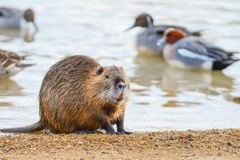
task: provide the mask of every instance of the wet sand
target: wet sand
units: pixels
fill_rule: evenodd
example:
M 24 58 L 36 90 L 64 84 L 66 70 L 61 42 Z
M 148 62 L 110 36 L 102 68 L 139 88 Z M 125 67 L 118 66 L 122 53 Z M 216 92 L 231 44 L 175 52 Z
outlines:
M 145 133 L 136 133 L 129 135 L 118 135 L 96 134 L 78 134 L 31 134 L 9 135 L 4 135 L 0 136 L 0 159 L 79 159 L 83 160 L 88 159 L 240 159 L 240 129 L 228 129 L 224 130 L 215 130 L 193 131 L 169 131 Z

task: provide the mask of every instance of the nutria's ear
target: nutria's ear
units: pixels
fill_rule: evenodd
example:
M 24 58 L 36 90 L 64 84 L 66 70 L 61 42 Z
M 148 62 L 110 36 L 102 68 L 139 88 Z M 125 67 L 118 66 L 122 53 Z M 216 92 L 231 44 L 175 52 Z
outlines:
M 124 72 L 124 71 L 123 67 L 118 67 L 119 70 Z
M 101 75 L 103 73 L 104 69 L 103 67 L 100 67 L 97 72 L 97 75 Z
M 121 66 L 116 67 L 120 70 L 123 70 L 123 67 Z

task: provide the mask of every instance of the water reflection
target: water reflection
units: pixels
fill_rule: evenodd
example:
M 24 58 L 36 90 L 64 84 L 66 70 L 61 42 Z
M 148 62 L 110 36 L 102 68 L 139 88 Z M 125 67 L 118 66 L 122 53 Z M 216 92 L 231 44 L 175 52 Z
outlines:
M 37 31 L 32 32 L 30 29 L 18 29 L 12 28 L 0 27 L 0 34 L 7 37 L 7 38 L 3 40 L 6 41 L 10 41 L 15 39 L 16 38 L 21 38 L 26 42 L 30 42 L 34 41 L 35 37 L 35 36 L 37 33 Z
M 10 79 L 0 79 L 0 107 L 8 107 L 13 106 L 13 103 L 11 102 L 7 99 L 6 100 L 6 96 L 21 96 L 23 95 L 22 90 L 22 88 L 14 81 Z
M 181 101 L 175 100 L 169 100 L 161 106 L 166 107 L 175 107 L 188 106 L 195 105 L 199 105 L 202 103 L 194 102 Z
M 158 93 L 155 93 L 156 97 L 162 96 L 163 97 L 176 97 L 173 99 L 168 99 L 166 103 L 163 104 L 163 106 L 186 106 L 191 105 L 202 104 L 188 101 L 183 101 L 178 97 L 183 93 L 187 92 L 200 93 L 206 95 L 216 96 L 217 95 L 223 95 L 227 92 L 231 92 L 233 85 L 233 79 L 224 75 L 221 71 L 214 71 L 192 70 L 185 70 L 173 68 L 167 65 L 161 57 L 157 56 L 155 57 L 143 55 L 139 55 L 134 58 L 135 68 L 132 75 L 130 79 L 132 83 L 136 84 L 133 90 L 138 96 L 145 96 L 154 95 L 153 91 Z M 137 102 L 139 104 L 143 102 Z
M 162 78 L 162 84 L 163 90 L 168 91 L 180 92 L 187 91 L 193 91 L 198 90 L 202 88 L 210 88 L 208 87 L 215 88 L 223 88 L 228 91 L 231 90 L 233 84 L 233 80 L 230 78 L 226 76 L 220 71 L 212 71 L 192 70 L 183 70 L 170 67 L 168 67 L 164 70 Z
M 212 79 L 211 72 L 209 71 L 201 71 L 183 70 L 170 67 L 168 67 L 164 70 L 162 78 L 162 86 L 163 90 L 167 91 L 172 92 L 190 91 L 195 90 L 200 87 L 210 86 Z
M 162 57 L 158 56 L 151 56 L 140 54 L 138 54 L 134 59 L 135 66 L 133 75 L 134 76 L 130 77 L 131 81 L 136 83 L 141 86 L 148 86 L 155 85 L 159 86 L 161 84 L 162 76 L 163 72 L 167 66 L 166 62 L 164 61 Z
M 216 88 L 224 88 L 228 90 L 231 90 L 233 83 L 233 79 L 224 75 L 221 71 L 214 71 L 192 70 L 185 70 L 173 68 L 168 66 L 162 58 L 158 56 L 147 56 L 139 55 L 134 58 L 135 67 L 133 76 L 129 78 L 134 82 L 141 86 L 161 85 L 162 89 L 166 91 L 173 91 L 175 92 L 195 90 L 198 88 L 210 87 L 209 86 Z
M 232 90 L 233 86 L 233 79 L 229 77 L 224 75 L 222 71 L 214 71 L 213 73 L 212 71 L 212 76 L 214 77 L 212 81 L 212 87 L 223 88 L 230 90 Z
M 19 96 L 23 95 L 22 90 L 22 88 L 14 81 L 10 79 L 0 79 L 0 96 Z

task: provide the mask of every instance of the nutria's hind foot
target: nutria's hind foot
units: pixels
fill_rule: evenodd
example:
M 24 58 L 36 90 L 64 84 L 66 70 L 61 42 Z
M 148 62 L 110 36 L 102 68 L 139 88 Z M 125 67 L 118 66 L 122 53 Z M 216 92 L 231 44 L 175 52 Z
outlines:
M 83 130 L 77 130 L 72 133 L 74 134 L 92 134 L 99 133 L 95 131 Z
M 110 127 L 106 129 L 106 131 L 108 134 L 115 135 L 128 134 L 132 134 L 132 132 L 125 131 L 124 129 L 118 129 L 117 133 L 111 125 L 111 127 L 109 126 Z

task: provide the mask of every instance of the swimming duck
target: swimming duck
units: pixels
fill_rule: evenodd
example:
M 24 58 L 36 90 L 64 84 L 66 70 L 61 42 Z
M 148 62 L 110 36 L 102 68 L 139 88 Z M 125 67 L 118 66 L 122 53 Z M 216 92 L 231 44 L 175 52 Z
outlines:
M 162 38 L 164 31 L 169 28 L 176 28 L 180 29 L 185 32 L 188 36 L 199 36 L 201 35 L 200 31 L 196 32 L 191 32 L 186 29 L 186 28 L 178 26 L 168 25 L 154 25 L 154 21 L 151 15 L 147 13 L 142 13 L 136 17 L 135 22 L 131 27 L 126 30 L 127 31 L 136 27 L 142 27 L 146 29 L 141 33 L 137 35 L 136 42 L 136 49 L 137 49 L 139 53 L 159 54 L 161 55 L 164 46 L 157 46 L 156 44 L 159 39 Z
M 32 23 L 36 30 L 38 30 L 38 28 L 35 22 L 35 18 L 34 11 L 31 9 L 27 9 L 24 11 L 19 10 L 17 9 L 4 7 L 0 7 L 0 26 L 5 27 L 13 28 L 17 28 L 19 29 L 25 25 L 25 23 Z
M 20 56 L 15 53 L 10 51 L 2 50 L 0 48 L 0 78 L 8 78 L 15 75 L 21 71 L 25 68 L 34 65 L 32 64 L 21 64 L 21 61 L 25 59 L 27 57 L 25 56 Z
M 217 70 L 221 70 L 227 67 L 233 63 L 237 61 L 237 60 L 232 57 L 233 52 L 229 52 L 222 49 L 200 38 L 191 36 L 187 37 L 186 32 L 185 34 L 182 30 L 171 28 L 170 28 L 165 31 L 163 38 L 158 41 L 157 45 L 161 46 L 164 44 L 166 44 L 163 50 L 163 54 L 164 58 L 169 65 L 177 68 L 190 69 L 194 69 Z

